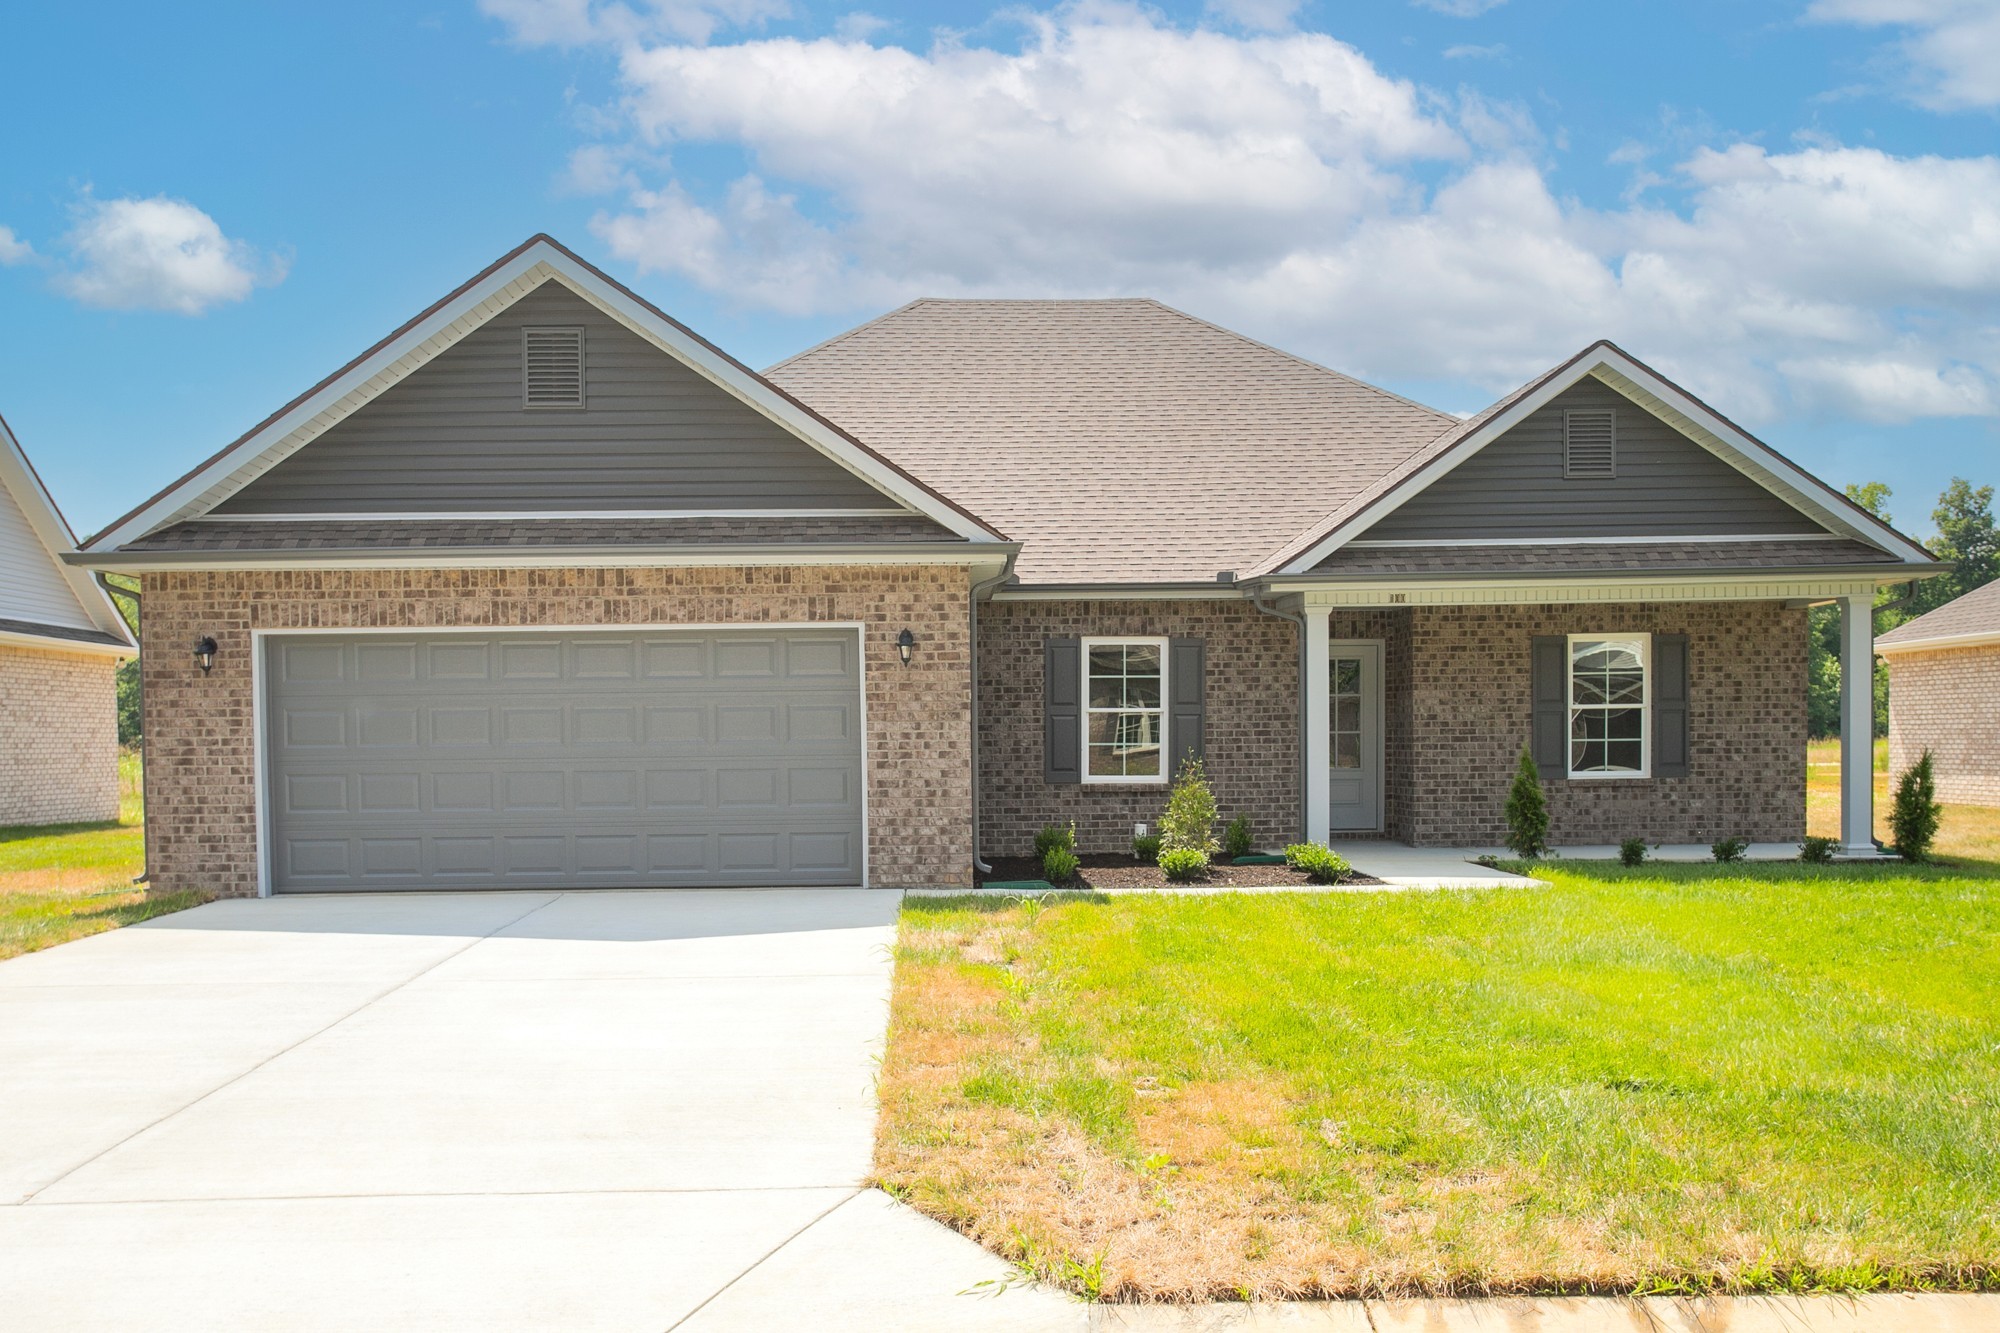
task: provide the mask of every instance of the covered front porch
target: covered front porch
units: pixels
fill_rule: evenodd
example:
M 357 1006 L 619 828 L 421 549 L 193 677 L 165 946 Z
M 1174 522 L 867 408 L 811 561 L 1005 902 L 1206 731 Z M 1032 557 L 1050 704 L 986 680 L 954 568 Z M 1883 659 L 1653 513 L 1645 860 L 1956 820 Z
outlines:
M 1838 603 L 1844 615 L 1841 847 L 1848 856 L 1874 856 L 1871 761 L 1874 580 L 1692 578 L 1669 581 L 1621 579 L 1509 586 L 1471 583 L 1290 587 L 1267 603 L 1296 614 L 1302 627 L 1302 826 L 1307 839 L 1333 845 L 1378 842 L 1473 855 L 1505 844 L 1504 803 L 1522 749 L 1535 757 L 1552 817 L 1551 841 L 1559 848 L 1607 854 L 1628 837 L 1694 857 L 1722 838 L 1743 838 L 1765 856 L 1793 855 L 1805 834 L 1806 614 L 1812 604 Z

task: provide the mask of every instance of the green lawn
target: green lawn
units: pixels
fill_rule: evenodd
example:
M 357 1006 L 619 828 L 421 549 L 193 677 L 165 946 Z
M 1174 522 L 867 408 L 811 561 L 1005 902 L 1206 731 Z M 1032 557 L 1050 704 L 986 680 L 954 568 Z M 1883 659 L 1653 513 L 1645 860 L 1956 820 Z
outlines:
M 0 960 L 188 907 L 205 900 L 198 894 L 151 895 L 133 881 L 144 869 L 141 784 L 138 756 L 134 752 L 121 757 L 121 819 L 115 823 L 0 828 Z
M 1114 1300 L 1510 1291 L 1791 1290 L 2000 1287 L 2000 880 L 1942 868 L 1571 866 L 1548 888 L 1469 892 L 1076 899 L 998 907 L 973 900 L 911 901 L 903 915 L 876 1169 L 885 1187 L 1044 1276 Z

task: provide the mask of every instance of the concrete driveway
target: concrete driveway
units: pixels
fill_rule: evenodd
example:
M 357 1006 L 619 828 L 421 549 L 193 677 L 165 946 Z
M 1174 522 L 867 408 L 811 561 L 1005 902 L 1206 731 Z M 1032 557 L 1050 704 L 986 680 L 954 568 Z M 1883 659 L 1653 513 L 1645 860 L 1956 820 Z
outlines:
M 886 1021 L 896 894 L 819 891 L 326 896 L 219 903 L 0 964 L 0 1282 L 9 1326 L 25 1328 L 715 1329 L 781 1326 L 807 1316 L 827 1327 L 1078 1328 L 1080 1309 L 1042 1291 L 979 1286 L 1007 1275 L 997 1259 L 861 1185 L 868 1171 L 874 1116 L 873 1076 Z

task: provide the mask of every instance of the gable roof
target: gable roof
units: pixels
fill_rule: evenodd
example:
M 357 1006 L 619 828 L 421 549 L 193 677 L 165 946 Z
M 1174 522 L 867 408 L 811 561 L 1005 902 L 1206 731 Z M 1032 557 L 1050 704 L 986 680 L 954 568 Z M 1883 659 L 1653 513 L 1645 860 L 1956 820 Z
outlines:
M 1877 650 L 1889 655 L 1901 651 L 2000 644 L 2000 580 L 1984 585 L 1901 625 L 1881 636 L 1876 642 Z
M 201 516 L 414 371 L 523 296 L 550 281 L 558 281 L 660 349 L 862 479 L 900 505 L 947 528 L 960 539 L 984 543 L 1004 539 L 967 509 L 947 498 L 546 235 L 537 235 L 520 245 L 153 497 L 85 542 L 84 551 L 112 551 L 171 524 Z
M 921 299 L 770 367 L 765 375 L 1025 543 L 1016 568 L 1025 584 L 1214 584 L 1220 571 L 1248 572 L 1290 538 L 1339 508 L 1457 419 L 1147 299 L 1010 301 Z
M 1462 423 L 1456 423 L 1367 486 L 1361 493 L 1280 548 L 1255 573 L 1304 573 L 1467 459 L 1587 376 L 1595 377 L 1839 535 L 1878 547 L 1899 563 L 1935 566 L 1929 552 L 1798 466 L 1677 385 L 1607 340 L 1601 340 Z
M 0 418 L 0 644 L 92 651 L 112 650 L 129 657 L 135 648 L 127 626 L 110 597 L 87 571 L 65 565 L 60 554 L 75 547 L 74 535 L 4 418 Z

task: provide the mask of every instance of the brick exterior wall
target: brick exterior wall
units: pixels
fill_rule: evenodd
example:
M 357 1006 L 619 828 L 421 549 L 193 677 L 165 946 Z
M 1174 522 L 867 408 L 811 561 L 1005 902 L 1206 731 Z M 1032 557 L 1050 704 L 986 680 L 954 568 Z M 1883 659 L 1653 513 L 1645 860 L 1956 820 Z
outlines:
M 1280 845 L 1295 838 L 1299 812 L 1298 626 L 1238 600 L 1179 600 L 1175 601 L 993 602 L 979 608 L 981 852 L 986 856 L 1031 854 L 1035 833 L 1045 824 L 1076 821 L 1079 848 L 1088 853 L 1129 851 L 1134 823 L 1157 824 L 1168 794 L 1164 785 L 1051 785 L 1044 781 L 1044 641 L 1049 638 L 1136 635 L 1200 638 L 1205 644 L 1206 767 L 1224 819 L 1250 814 L 1258 846 Z
M 255 772 L 251 631 L 404 627 L 861 622 L 864 627 L 870 877 L 879 886 L 969 885 L 971 856 L 970 699 L 967 571 L 949 566 L 865 568 L 545 569 L 199 572 L 146 576 L 142 633 L 147 734 L 147 833 L 154 886 L 161 890 L 197 888 L 229 897 L 255 894 Z M 217 639 L 218 659 L 208 678 L 193 664 L 189 646 L 204 634 Z M 901 666 L 894 640 L 908 626 L 918 641 L 911 666 Z
M 118 816 L 116 660 L 110 656 L 0 646 L 0 825 L 109 821 Z
M 1898 654 L 1885 657 L 1889 672 L 1889 745 L 1891 774 L 1898 774 L 1917 761 L 1927 747 L 1933 754 L 1939 799 L 1946 802 L 2000 807 L 2000 645 Z
M 1805 615 L 1768 602 L 1650 605 L 1424 608 L 1334 613 L 1329 626 L 1334 640 L 1381 640 L 1384 645 L 1384 824 L 1386 836 L 1422 846 L 1487 845 L 1503 841 L 1505 793 L 1531 722 L 1530 641 L 1537 634 L 1639 631 L 1690 635 L 1692 757 L 1689 778 L 1547 783 L 1555 840 L 1575 845 L 1643 837 L 1656 842 L 1708 842 L 1727 836 L 1790 842 L 1804 836 Z M 1239 601 L 1002 602 L 980 608 L 981 850 L 987 856 L 1025 854 L 1040 826 L 1075 819 L 1082 851 L 1125 851 L 1135 822 L 1156 823 L 1166 797 L 1161 786 L 1050 785 L 1043 781 L 1043 642 L 1050 637 L 1153 635 L 1199 637 L 1207 643 L 1207 766 L 1223 814 L 1250 813 L 1259 845 L 1279 845 L 1299 836 L 1298 628 Z
M 1540 634 L 1619 632 L 1686 633 L 1690 638 L 1691 775 L 1686 778 L 1546 782 L 1555 844 L 1611 844 L 1631 836 L 1655 842 L 1707 843 L 1729 835 L 1774 843 L 1804 837 L 1806 614 L 1769 602 L 1413 609 L 1410 621 L 1413 816 L 1405 836 L 1419 845 L 1487 845 L 1503 841 L 1505 792 L 1531 727 L 1530 640 Z

